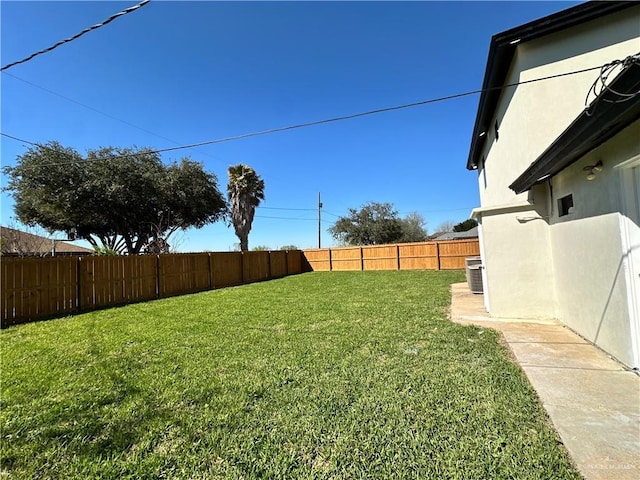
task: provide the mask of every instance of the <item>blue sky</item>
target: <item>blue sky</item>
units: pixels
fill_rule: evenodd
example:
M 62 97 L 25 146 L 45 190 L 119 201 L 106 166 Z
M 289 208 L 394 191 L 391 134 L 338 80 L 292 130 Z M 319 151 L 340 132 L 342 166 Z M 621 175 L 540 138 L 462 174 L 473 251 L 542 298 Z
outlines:
M 1 73 L 1 131 L 36 143 L 55 140 L 82 153 L 101 146 L 165 148 L 297 124 L 475 90 L 481 88 L 491 35 L 572 6 L 577 2 L 173 2 L 156 1 L 78 39 Z M 321 191 L 323 206 L 322 245 L 335 243 L 327 231 L 338 216 L 369 201 L 392 202 L 402 216 L 415 211 L 424 215 L 430 233 L 444 221 L 463 221 L 478 203 L 476 175 L 465 168 L 479 96 L 474 96 L 335 123 L 162 154 L 166 162 L 189 156 L 217 175 L 221 191 L 226 191 L 226 167 L 239 163 L 250 164 L 266 181 L 266 200 L 256 213 L 249 246 L 266 245 L 274 249 L 291 243 L 302 248 L 317 246 L 317 195 Z M 137 3 L 133 2 L 1 2 L 1 65 L 21 59 Z M 238 242 L 232 228 L 220 223 L 181 234 L 176 238 L 182 251 L 229 250 Z M 12 165 L 28 146 L 2 136 L 0 143 L 2 166 Z M 12 200 L 3 192 L 1 221 L 5 226 L 13 215 Z

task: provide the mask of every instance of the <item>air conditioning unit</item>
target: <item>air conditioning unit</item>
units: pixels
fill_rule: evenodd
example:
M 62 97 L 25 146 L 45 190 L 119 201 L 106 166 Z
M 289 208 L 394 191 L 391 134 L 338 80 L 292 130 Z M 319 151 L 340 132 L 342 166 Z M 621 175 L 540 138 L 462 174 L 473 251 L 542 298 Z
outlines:
M 481 257 L 469 257 L 465 259 L 466 263 L 466 270 L 467 282 L 469 290 L 473 293 L 479 294 L 483 293 L 482 268 L 483 268 L 482 264 Z

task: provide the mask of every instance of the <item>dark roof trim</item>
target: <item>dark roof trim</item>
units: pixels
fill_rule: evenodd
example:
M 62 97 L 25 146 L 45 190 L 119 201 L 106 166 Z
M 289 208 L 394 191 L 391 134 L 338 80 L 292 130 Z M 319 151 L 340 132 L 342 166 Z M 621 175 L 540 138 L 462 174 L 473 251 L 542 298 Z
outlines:
M 480 98 L 471 143 L 467 164 L 467 169 L 471 170 L 477 168 L 487 136 L 482 134 L 489 131 L 491 122 L 501 94 L 513 57 L 518 44 L 545 36 L 601 17 L 627 8 L 637 6 L 639 2 L 627 1 L 587 2 L 495 35 L 491 39 L 484 79 L 482 87 L 483 92 Z
M 640 69 L 640 64 L 635 62 L 625 69 L 614 79 L 609 87 L 617 92 L 636 95 L 625 101 L 621 101 L 621 97 L 615 93 L 607 90 L 592 102 L 588 109 L 582 112 L 572 123 L 510 186 L 518 194 L 527 191 L 534 185 L 556 174 L 578 160 L 586 154 L 608 140 L 635 121 L 640 118 Z

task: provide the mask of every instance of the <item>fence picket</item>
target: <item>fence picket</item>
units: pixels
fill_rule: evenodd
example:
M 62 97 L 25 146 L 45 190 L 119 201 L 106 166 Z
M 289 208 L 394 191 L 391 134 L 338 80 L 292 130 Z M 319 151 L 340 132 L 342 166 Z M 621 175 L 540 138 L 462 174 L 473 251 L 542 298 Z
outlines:
M 465 269 L 465 258 L 480 255 L 478 239 L 469 240 L 456 240 L 437 242 L 422 242 L 403 244 L 376 245 L 359 247 L 347 247 L 312 249 L 302 250 L 310 271 L 346 271 L 369 270 L 436 270 Z
M 464 269 L 466 257 L 479 255 L 478 240 L 463 241 L 433 242 L 338 248 L 312 249 L 302 251 L 218 252 L 212 253 L 127 256 L 30 258 L 2 257 L 0 264 L 0 326 L 4 327 L 41 318 L 121 304 L 254 282 L 312 271 L 444 269 Z

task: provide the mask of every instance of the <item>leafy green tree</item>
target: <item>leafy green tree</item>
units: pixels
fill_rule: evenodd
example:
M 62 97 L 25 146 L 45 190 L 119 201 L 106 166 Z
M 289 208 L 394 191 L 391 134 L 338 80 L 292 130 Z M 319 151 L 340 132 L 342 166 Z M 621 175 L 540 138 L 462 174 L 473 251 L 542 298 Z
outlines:
M 464 221 L 459 223 L 454 226 L 453 227 L 453 231 L 456 232 L 464 232 L 470 230 L 478 225 L 478 222 L 474 219 L 468 219 Z
M 340 217 L 328 231 L 339 242 L 349 245 L 369 245 L 391 243 L 399 241 L 403 236 L 402 223 L 397 212 L 391 203 L 368 202 L 358 210 L 350 208 L 347 216 Z
M 286 251 L 290 251 L 299 250 L 299 247 L 295 245 L 282 245 L 284 246 L 280 247 L 280 250 Z
M 228 172 L 229 181 L 227 187 L 228 198 L 230 203 L 230 208 L 231 222 L 234 227 L 236 235 L 240 241 L 240 247 L 241 251 L 248 251 L 248 236 L 250 232 L 255 213 L 255 209 L 265 197 L 264 194 L 265 183 L 251 167 L 241 164 L 233 166 L 229 167 Z
M 421 242 L 426 241 L 428 236 L 426 228 L 426 222 L 423 216 L 417 212 L 413 212 L 401 219 L 402 232 L 402 236 L 399 241 L 408 243 L 413 242 Z
M 271 250 L 269 246 L 265 245 L 259 245 L 254 247 L 250 250 L 255 251 L 269 251 Z
M 119 255 L 119 253 L 111 248 L 107 246 L 99 246 L 95 248 L 92 254 L 92 255 L 97 256 L 115 256 Z
M 64 147 L 55 141 L 45 145 L 33 147 L 17 159 L 16 166 L 3 169 L 9 178 L 6 190 L 10 191 L 15 201 L 15 212 L 18 219 L 26 225 L 38 225 L 48 230 L 65 232 L 68 237 L 85 239 L 97 250 L 133 254 L 156 249 L 157 245 L 168 245 L 167 240 L 175 231 L 192 227 L 198 228 L 221 219 L 226 211 L 226 202 L 218 189 L 216 175 L 204 171 L 201 164 L 185 158 L 179 163 L 164 165 L 158 154 L 148 149 L 136 149 L 108 147 L 89 151 L 85 158 L 73 149 Z

